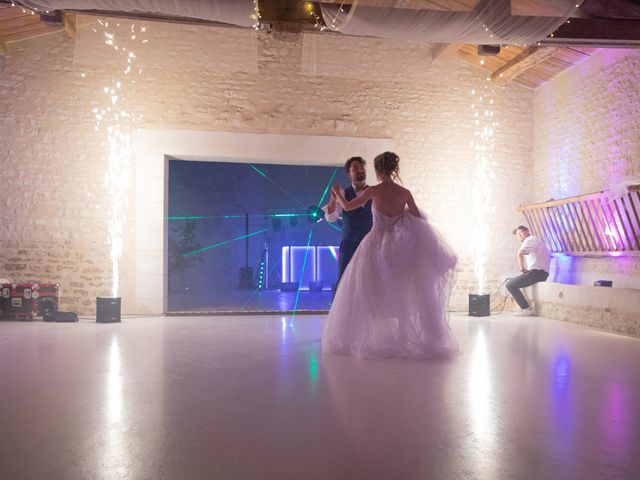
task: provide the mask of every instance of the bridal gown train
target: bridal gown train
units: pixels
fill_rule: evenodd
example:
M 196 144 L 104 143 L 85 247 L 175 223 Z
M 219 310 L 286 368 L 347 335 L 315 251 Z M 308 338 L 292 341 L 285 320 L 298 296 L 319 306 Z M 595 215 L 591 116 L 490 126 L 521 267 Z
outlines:
M 448 324 L 447 304 L 456 257 L 426 219 L 416 217 L 407 210 L 399 216 L 389 217 L 372 207 L 373 228 L 362 241 L 342 276 L 322 333 L 322 349 L 324 353 L 348 354 L 361 358 L 423 358 L 455 355 L 458 351 L 458 344 Z

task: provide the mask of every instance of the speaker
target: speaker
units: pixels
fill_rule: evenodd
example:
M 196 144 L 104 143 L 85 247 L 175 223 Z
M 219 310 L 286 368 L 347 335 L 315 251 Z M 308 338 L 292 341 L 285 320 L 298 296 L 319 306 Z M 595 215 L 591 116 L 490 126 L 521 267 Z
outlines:
M 96 322 L 101 323 L 116 323 L 121 321 L 121 297 L 96 297 Z
M 296 282 L 283 282 L 281 285 L 281 291 L 284 292 L 297 292 L 298 290 L 299 284 Z
M 478 45 L 477 48 L 477 54 L 480 56 L 496 56 L 500 54 L 501 49 L 500 45 Z
M 469 316 L 482 317 L 490 315 L 490 294 L 484 294 L 480 295 L 476 294 L 469 294 Z
M 40 14 L 40 21 L 48 26 L 57 27 L 64 27 L 64 21 L 63 12 L 60 10 L 56 10 L 54 11 L 46 12 Z
M 253 267 L 241 267 L 239 273 L 239 288 L 243 290 L 251 290 L 255 288 L 253 271 Z

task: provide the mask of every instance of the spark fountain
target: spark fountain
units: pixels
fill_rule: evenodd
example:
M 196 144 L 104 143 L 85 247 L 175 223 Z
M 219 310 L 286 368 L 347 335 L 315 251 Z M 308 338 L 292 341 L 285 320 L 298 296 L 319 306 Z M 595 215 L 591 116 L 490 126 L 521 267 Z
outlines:
M 491 80 L 488 76 L 485 84 L 481 90 L 472 90 L 471 94 L 473 98 L 471 106 L 475 128 L 474 139 L 470 142 L 474 150 L 476 167 L 473 194 L 475 223 L 473 227 L 474 249 L 474 256 L 475 260 L 474 269 L 478 283 L 478 294 L 469 294 L 469 316 L 490 316 L 490 295 L 484 293 L 486 269 L 486 256 L 489 243 L 489 224 L 492 212 L 492 183 L 494 176 L 492 168 L 494 164 L 494 150 L 495 140 L 494 133 L 499 124 L 494 118 L 494 90 L 491 84 Z
M 123 251 L 124 224 L 128 206 L 128 199 L 131 177 L 131 133 L 141 116 L 127 110 L 127 87 L 131 87 L 135 82 L 135 77 L 142 73 L 142 69 L 135 69 L 136 55 L 131 46 L 146 44 L 148 40 L 143 37 L 147 27 L 110 20 L 99 19 L 92 31 L 101 38 L 108 49 L 112 50 L 120 64 L 115 75 L 108 81 L 101 91 L 102 101 L 91 109 L 95 117 L 95 124 L 94 128 L 97 132 L 104 131 L 106 135 L 107 156 L 109 161 L 107 173 L 105 177 L 105 185 L 110 198 L 108 225 L 108 241 L 112 270 L 111 297 L 96 297 L 97 309 L 96 320 L 101 323 L 120 322 L 121 300 L 119 296 L 120 284 L 120 262 Z M 87 74 L 82 72 L 81 77 L 86 78 Z

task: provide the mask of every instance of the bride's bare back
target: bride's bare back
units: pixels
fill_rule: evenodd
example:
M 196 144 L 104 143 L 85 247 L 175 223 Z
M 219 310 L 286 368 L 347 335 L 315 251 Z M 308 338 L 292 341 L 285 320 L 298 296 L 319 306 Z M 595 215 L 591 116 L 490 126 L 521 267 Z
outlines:
M 405 206 L 409 208 L 410 213 L 417 217 L 422 217 L 409 190 L 399 185 L 389 178 L 385 178 L 378 185 L 367 188 L 361 195 L 350 201 L 347 201 L 338 187 L 332 188 L 332 193 L 336 195 L 343 208 L 348 211 L 363 206 L 367 201 L 372 200 L 374 208 L 379 212 L 387 216 L 392 217 L 401 215 L 405 211 Z
M 419 217 L 421 216 L 410 191 L 391 180 L 384 180 L 379 184 L 369 188 L 371 197 L 373 202 L 373 208 L 387 216 L 392 217 L 401 215 L 407 206 L 414 216 Z
M 341 187 L 333 186 L 332 193 L 340 203 L 344 210 L 348 211 L 365 205 L 367 201 L 372 200 L 374 209 L 386 216 L 393 217 L 402 215 L 407 206 L 411 214 L 417 217 L 421 216 L 410 191 L 396 183 L 394 179 L 398 179 L 399 163 L 399 157 L 393 152 L 384 152 L 375 158 L 374 165 L 378 179 L 380 183 L 375 186 L 367 188 L 363 193 L 350 201 L 345 200 Z

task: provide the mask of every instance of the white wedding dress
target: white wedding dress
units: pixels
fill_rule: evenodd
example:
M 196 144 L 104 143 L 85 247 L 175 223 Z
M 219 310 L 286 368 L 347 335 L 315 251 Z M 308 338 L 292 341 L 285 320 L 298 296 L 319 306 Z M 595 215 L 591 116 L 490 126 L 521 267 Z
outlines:
M 458 344 L 448 324 L 447 304 L 456 257 L 426 219 L 416 217 L 407 210 L 399 216 L 389 217 L 372 208 L 373 220 L 372 230 L 362 241 L 342 276 L 322 333 L 322 349 L 324 353 L 348 354 L 361 358 L 424 358 L 458 354 Z

